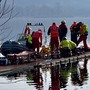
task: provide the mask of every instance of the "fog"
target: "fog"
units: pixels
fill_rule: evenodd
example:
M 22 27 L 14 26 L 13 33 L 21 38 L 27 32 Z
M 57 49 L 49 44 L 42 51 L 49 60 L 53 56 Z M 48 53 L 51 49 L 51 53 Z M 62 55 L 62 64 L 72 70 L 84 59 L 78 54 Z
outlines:
M 29 17 L 36 18 L 40 18 L 55 17 L 53 18 L 57 17 L 59 18 L 62 17 L 89 17 L 90 13 L 89 10 L 90 12 L 90 4 L 89 6 L 90 0 L 14 0 L 15 12 L 13 13 L 18 12 L 17 18 L 18 17 Z M 9 2 L 13 0 L 11 0 L 7 3 L 11 3 Z

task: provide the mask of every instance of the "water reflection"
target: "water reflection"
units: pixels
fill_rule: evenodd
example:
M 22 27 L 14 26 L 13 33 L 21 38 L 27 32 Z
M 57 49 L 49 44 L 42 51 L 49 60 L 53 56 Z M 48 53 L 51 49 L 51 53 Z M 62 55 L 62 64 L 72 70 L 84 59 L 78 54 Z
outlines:
M 78 66 L 73 69 L 75 70 L 72 70 L 71 75 L 71 80 L 73 85 L 78 85 L 82 86 L 84 83 L 84 81 L 88 80 L 88 76 L 87 67 L 88 60 L 86 59 L 82 62 L 84 63 L 79 63 L 76 65 Z
M 31 73 L 30 72 L 27 73 L 27 78 L 28 80 L 33 80 L 32 84 L 35 85 L 35 86 L 37 90 L 43 90 L 43 77 L 42 76 L 41 68 L 39 66 L 36 67 L 31 71 Z M 27 82 L 28 84 L 31 85 L 31 82 Z M 31 74 L 32 73 L 32 74 Z
M 19 73 L 11 74 L 6 76 L 8 80 L 13 82 L 14 81 L 16 83 L 20 81 L 21 80 L 23 80 L 27 83 L 24 85 L 28 86 L 27 85 L 30 87 L 26 88 L 26 90 L 31 90 L 31 86 L 33 86 L 32 90 L 64 90 L 62 89 L 69 90 L 75 90 L 70 88 L 73 88 L 68 86 L 77 86 L 79 87 L 84 85 L 86 81 L 90 80 L 89 79 L 87 67 L 88 61 L 89 60 L 85 59 L 81 61 L 84 61 L 82 62 L 75 62 L 71 64 L 69 63 L 66 65 L 62 64 L 50 65 L 50 67 L 46 68 L 48 67 L 41 68 L 43 67 L 38 66 L 33 69 L 30 71 L 24 71 L 23 73 Z M 46 73 L 48 72 L 49 74 Z M 47 83 L 48 81 L 48 85 Z M 49 79 L 51 80 L 48 80 Z
M 49 90 L 60 90 L 60 66 L 58 65 L 54 65 L 56 66 L 51 66 L 51 88 L 50 86 Z

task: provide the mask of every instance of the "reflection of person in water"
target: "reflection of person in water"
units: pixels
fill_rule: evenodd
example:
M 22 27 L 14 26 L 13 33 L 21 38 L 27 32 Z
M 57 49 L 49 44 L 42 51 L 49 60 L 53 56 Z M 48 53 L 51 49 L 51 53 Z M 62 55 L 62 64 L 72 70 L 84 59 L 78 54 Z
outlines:
M 83 65 L 82 65 L 78 63 L 76 71 L 72 73 L 71 78 L 72 78 L 72 82 L 74 85 L 79 84 L 79 85 L 83 85 L 83 82 L 87 80 L 88 76 L 87 67 L 88 60 L 86 59 L 85 58 Z
M 55 65 L 57 66 L 51 66 L 51 90 L 60 90 L 60 73 L 59 75 L 60 71 L 59 65 Z
M 80 80 L 82 84 L 86 79 L 87 81 L 88 76 L 87 69 L 87 64 L 88 60 L 86 59 L 85 58 L 84 63 L 82 68 L 79 67 L 80 73 Z
M 43 90 L 43 80 L 42 75 L 40 71 L 40 67 L 36 67 L 33 74 L 33 78 L 35 85 L 36 83 L 36 88 L 39 90 Z
M 61 88 L 65 88 L 67 86 L 68 78 L 70 72 L 69 68 L 70 69 L 69 65 L 68 67 L 64 68 L 66 67 L 62 67 L 60 70 L 60 86 Z

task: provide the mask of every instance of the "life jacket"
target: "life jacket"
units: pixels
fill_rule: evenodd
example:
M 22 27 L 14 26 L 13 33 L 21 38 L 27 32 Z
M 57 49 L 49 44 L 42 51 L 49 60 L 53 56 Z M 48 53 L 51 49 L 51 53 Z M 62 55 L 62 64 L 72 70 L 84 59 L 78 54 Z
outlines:
M 76 47 L 76 43 L 72 42 L 74 41 L 69 40 L 69 47 L 70 49 L 74 49 Z
M 42 30 L 38 30 L 39 36 L 42 43 Z
M 50 28 L 51 37 L 58 37 L 59 35 L 58 30 L 58 26 L 56 25 L 52 25 Z
M 64 48 L 69 48 L 70 50 L 69 41 L 70 40 L 64 39 L 61 41 L 61 47 Z
M 28 27 L 27 26 L 24 32 L 24 36 L 27 37 L 29 34 L 30 36 L 30 28 Z
M 49 47 L 43 47 L 40 52 L 43 53 L 49 53 L 50 51 Z
M 72 30 L 76 29 L 77 24 L 76 23 L 75 21 L 71 26 L 70 28 L 71 32 Z
M 32 44 L 32 36 L 30 34 L 28 37 L 28 43 Z
M 84 24 L 85 25 L 81 25 L 80 30 L 80 35 L 84 35 L 88 34 L 88 26 Z
M 40 36 L 38 31 L 37 31 L 33 34 L 32 38 L 37 38 L 37 40 Z

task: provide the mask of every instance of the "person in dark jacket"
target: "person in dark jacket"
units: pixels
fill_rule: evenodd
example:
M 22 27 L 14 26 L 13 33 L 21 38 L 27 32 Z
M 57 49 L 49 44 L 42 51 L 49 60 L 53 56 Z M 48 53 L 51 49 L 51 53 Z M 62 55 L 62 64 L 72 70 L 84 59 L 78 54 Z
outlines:
M 73 23 L 70 27 L 71 37 L 71 41 L 75 42 L 76 44 L 77 42 L 77 38 L 78 34 L 77 30 L 78 32 L 77 28 L 77 24 L 78 23 L 74 22 Z
M 59 37 L 61 42 L 63 38 L 66 37 L 67 31 L 68 29 L 66 25 L 66 21 L 64 20 L 62 20 L 60 25 L 59 26 Z

